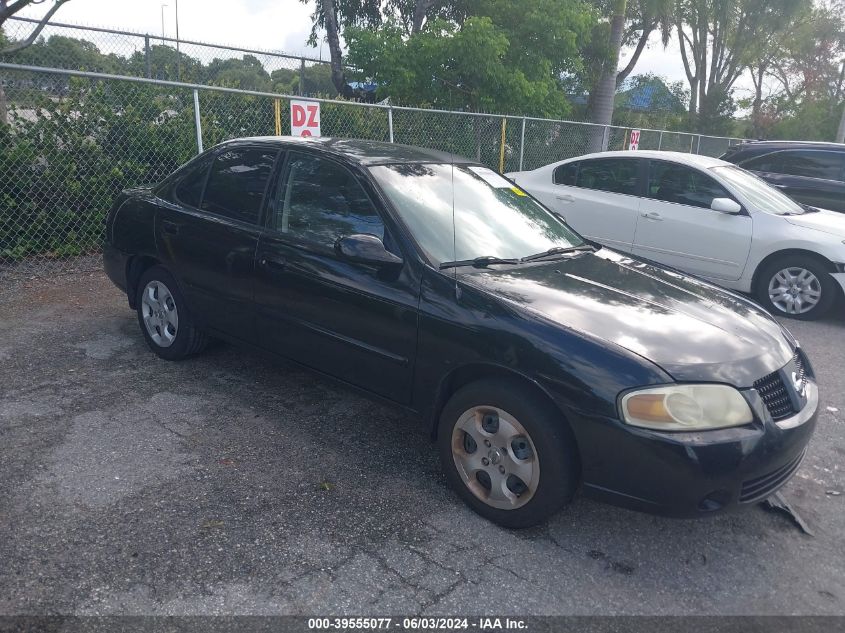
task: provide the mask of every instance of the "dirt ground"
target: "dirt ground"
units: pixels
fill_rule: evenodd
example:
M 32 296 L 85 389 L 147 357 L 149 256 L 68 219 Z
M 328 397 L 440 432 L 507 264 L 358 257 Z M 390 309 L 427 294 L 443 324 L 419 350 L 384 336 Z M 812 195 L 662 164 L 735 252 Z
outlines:
M 191 361 L 167 364 L 148 351 L 125 299 L 100 272 L 7 284 L 0 297 L 0 614 L 586 614 L 845 614 L 845 371 L 844 319 L 813 323 L 784 321 L 806 348 L 820 378 L 822 413 L 807 459 L 783 492 L 815 534 L 806 536 L 787 518 L 755 506 L 737 514 L 683 521 L 628 512 L 580 498 L 546 525 L 525 531 L 503 531 L 471 513 L 447 488 L 423 424 L 309 373 L 221 343 Z

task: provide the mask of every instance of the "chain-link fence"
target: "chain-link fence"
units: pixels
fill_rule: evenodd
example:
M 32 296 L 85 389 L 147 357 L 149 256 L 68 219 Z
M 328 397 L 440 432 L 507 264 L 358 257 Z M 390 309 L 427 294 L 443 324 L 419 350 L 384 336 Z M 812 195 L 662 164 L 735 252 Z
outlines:
M 10 55 L 0 56 L 0 62 L 112 74 L 191 83 L 215 83 L 256 90 L 264 89 L 305 96 L 323 96 L 334 92 L 328 62 L 305 56 L 296 56 L 279 52 L 173 38 L 152 34 L 55 22 L 47 24 L 34 45 Z M 25 40 L 38 23 L 36 19 L 13 17 L 5 22 L 3 31 L 6 38 L 12 42 Z
M 288 95 L 68 70 L 50 69 L 0 63 L 0 151 L 0 277 L 66 272 L 96 265 L 103 234 L 103 220 L 117 193 L 128 187 L 156 182 L 196 154 L 200 146 L 208 147 L 232 137 L 276 134 L 276 107 L 281 110 L 281 134 L 290 133 Z M 533 168 L 587 152 L 598 143 L 619 150 L 629 145 L 631 129 L 544 119 L 429 110 L 319 99 L 321 106 L 321 131 L 324 136 L 368 139 L 425 146 L 471 157 L 497 170 L 510 171 Z M 732 140 L 642 129 L 639 148 L 722 154 Z

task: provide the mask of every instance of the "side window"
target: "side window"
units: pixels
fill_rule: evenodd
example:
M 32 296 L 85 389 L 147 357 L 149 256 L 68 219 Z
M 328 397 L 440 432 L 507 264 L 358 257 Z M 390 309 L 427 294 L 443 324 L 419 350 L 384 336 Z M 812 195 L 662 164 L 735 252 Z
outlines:
M 268 149 L 248 148 L 229 149 L 217 155 L 212 166 L 200 208 L 207 211 L 230 218 L 252 223 L 257 223 L 267 183 L 270 177 L 277 152 Z
M 340 236 L 355 234 L 372 234 L 384 240 L 385 227 L 374 205 L 361 186 L 347 169 L 332 161 L 291 151 L 288 170 L 283 182 L 284 190 L 278 200 L 273 220 L 273 228 L 326 246 L 332 246 Z
M 782 173 L 781 162 L 783 152 L 775 152 L 753 158 L 742 162 L 739 166 L 749 170 L 763 172 Z
M 843 177 L 843 167 L 845 167 L 845 155 L 834 152 L 806 150 L 802 151 L 788 151 L 782 152 L 782 163 L 778 172 L 790 175 L 841 181 Z
M 714 198 L 733 198 L 727 190 L 709 176 L 697 170 L 678 164 L 659 161 L 651 161 L 649 171 L 648 197 L 668 202 L 704 208 L 710 208 Z
M 595 190 L 632 195 L 637 195 L 638 160 L 632 159 L 595 159 L 581 162 L 577 175 L 577 186 Z
M 554 184 L 563 185 L 569 185 L 574 186 L 576 183 L 576 178 L 578 170 L 578 162 L 568 163 L 556 168 L 553 173 L 553 180 Z
M 205 183 L 209 165 L 209 161 L 202 161 L 202 163 L 189 172 L 177 183 L 173 191 L 176 201 L 185 205 L 197 208 L 200 206 L 200 201 Z

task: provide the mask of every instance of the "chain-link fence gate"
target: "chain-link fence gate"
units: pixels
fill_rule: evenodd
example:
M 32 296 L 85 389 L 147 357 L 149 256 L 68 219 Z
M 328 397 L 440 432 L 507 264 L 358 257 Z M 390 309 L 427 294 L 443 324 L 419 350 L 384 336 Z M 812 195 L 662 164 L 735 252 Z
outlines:
M 287 113 L 291 95 L 287 95 L 79 71 L 0 63 L 0 121 L 0 181 L 0 278 L 69 272 L 98 267 L 104 217 L 117 193 L 128 187 L 156 182 L 197 153 L 199 146 L 209 147 L 229 138 L 276 134 L 276 107 Z M 323 136 L 368 139 L 424 146 L 467 156 L 502 172 L 530 169 L 586 152 L 599 133 L 609 149 L 626 148 L 631 129 L 548 119 L 442 111 L 320 99 Z M 721 155 L 733 139 L 649 130 L 641 130 L 640 149 L 661 149 Z M 283 116 L 281 133 L 290 133 L 289 117 Z

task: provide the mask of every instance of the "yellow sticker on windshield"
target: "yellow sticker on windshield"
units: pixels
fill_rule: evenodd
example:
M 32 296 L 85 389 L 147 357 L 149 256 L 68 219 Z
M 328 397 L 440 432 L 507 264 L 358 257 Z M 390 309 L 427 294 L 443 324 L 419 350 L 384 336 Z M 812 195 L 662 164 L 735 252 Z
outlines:
M 512 186 L 511 189 L 512 192 L 519 196 L 526 196 L 527 194 L 519 188 L 515 186 Z

